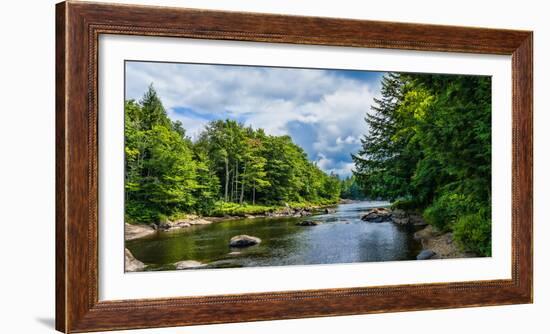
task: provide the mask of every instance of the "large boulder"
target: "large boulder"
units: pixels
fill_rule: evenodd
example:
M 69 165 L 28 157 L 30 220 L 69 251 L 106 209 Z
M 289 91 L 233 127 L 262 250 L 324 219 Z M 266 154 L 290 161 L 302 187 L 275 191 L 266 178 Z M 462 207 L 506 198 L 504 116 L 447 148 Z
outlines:
M 441 236 L 443 233 L 438 230 L 431 225 L 429 225 L 425 227 L 425 228 L 414 233 L 414 239 L 424 242 L 426 240 L 432 239 L 436 237 Z
M 424 219 L 421 214 L 417 213 L 411 213 L 413 214 L 409 214 L 409 223 L 415 226 L 419 226 L 419 227 L 428 225 L 426 221 Z
M 128 272 L 133 272 L 140 271 L 144 270 L 146 266 L 145 265 L 144 263 L 136 259 L 130 251 L 126 248 L 125 249 L 125 271 Z
M 391 219 L 392 214 L 390 210 L 386 208 L 375 208 L 370 210 L 364 215 L 360 218 L 364 221 L 371 222 L 379 222 L 390 221 Z
M 191 260 L 184 260 L 186 261 L 181 261 L 177 262 L 174 264 L 177 270 L 181 270 L 190 269 L 200 268 L 206 266 L 206 265 L 200 262 Z
M 230 247 L 237 247 L 235 248 L 247 247 L 255 245 L 261 243 L 261 239 L 253 236 L 245 235 L 238 235 L 231 238 L 229 243 Z
M 404 210 L 400 209 L 394 209 L 396 210 L 392 210 L 391 219 L 394 223 L 401 225 L 405 225 L 409 224 L 410 220 L 409 216 Z
M 125 239 L 126 240 L 132 240 L 137 239 L 155 234 L 156 230 L 152 227 L 148 225 L 140 224 L 131 224 L 125 223 L 124 231 Z
M 418 227 L 426 226 L 427 224 L 425 220 L 423 219 L 422 215 L 416 212 L 407 211 L 400 209 L 395 209 L 391 211 L 391 220 L 395 223 L 401 225 L 412 225 Z
M 301 226 L 315 226 L 320 224 L 322 223 L 318 221 L 308 220 L 302 220 L 304 221 L 297 222 L 296 225 Z
M 390 219 L 394 222 L 393 223 L 400 225 L 406 225 L 410 223 L 410 221 L 409 217 L 405 217 L 401 218 L 397 217 L 393 217 Z

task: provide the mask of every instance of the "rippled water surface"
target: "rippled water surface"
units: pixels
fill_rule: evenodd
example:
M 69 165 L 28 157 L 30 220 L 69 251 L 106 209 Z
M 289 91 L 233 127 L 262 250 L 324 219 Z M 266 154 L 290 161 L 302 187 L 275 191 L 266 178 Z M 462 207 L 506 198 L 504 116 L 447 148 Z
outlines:
M 208 267 L 237 267 L 326 264 L 380 261 L 390 261 L 414 259 L 420 250 L 420 245 L 412 238 L 414 231 L 389 222 L 379 223 L 369 223 L 359 219 L 369 208 L 387 205 L 387 203 L 363 201 L 349 204 L 337 205 L 335 213 L 299 218 L 290 217 L 231 220 L 202 226 L 196 226 L 171 232 L 160 232 L 152 237 L 126 242 L 127 246 L 137 259 L 157 269 L 172 269 L 172 263 L 184 260 L 192 260 L 208 263 Z M 229 247 L 229 241 L 234 235 L 246 234 L 261 238 L 262 242 L 258 245 L 242 249 L 233 249 Z M 295 225 L 302 219 L 319 221 L 323 224 L 308 227 Z M 241 254 L 228 254 L 237 251 Z

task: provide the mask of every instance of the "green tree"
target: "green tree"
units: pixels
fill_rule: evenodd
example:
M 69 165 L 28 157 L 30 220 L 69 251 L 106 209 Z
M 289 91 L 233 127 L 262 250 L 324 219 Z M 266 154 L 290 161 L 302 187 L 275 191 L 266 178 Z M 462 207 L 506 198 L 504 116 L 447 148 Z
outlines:
M 195 209 L 196 212 L 202 214 L 209 214 L 215 207 L 216 201 L 219 200 L 220 184 L 219 179 L 214 170 L 212 161 L 208 157 L 205 151 L 195 150 L 194 160 L 196 168 L 196 186 L 193 195 L 196 200 Z
M 154 222 L 179 211 L 190 210 L 196 202 L 193 193 L 197 187 L 196 174 L 196 168 L 189 143 L 181 126 L 170 121 L 155 90 L 151 85 L 140 102 L 127 101 L 125 105 L 125 126 L 126 180 L 125 184 L 126 204 L 126 214 L 129 220 L 141 222 Z
M 371 112 L 365 117 L 370 131 L 362 140 L 362 148 L 358 154 L 353 156 L 356 169 L 355 175 L 367 196 L 406 200 L 398 203 L 407 203 L 407 207 L 422 210 L 427 221 L 442 230 L 455 231 L 455 240 L 466 249 L 489 255 L 490 229 L 486 228 L 490 219 L 491 177 L 491 82 L 489 77 L 475 76 L 422 74 L 416 75 L 390 73 L 382 79 L 381 98 L 376 100 Z M 473 234 L 463 230 L 465 226 L 477 232 Z
M 344 178 L 341 182 L 341 198 L 348 199 L 353 199 L 357 200 L 366 198 L 361 187 L 358 183 L 355 175 L 352 174 L 351 176 Z
M 256 194 L 257 190 L 265 189 L 271 185 L 269 181 L 266 179 L 267 175 L 265 168 L 267 160 L 264 156 L 261 155 L 264 148 L 262 140 L 266 136 L 262 135 L 258 136 L 254 133 L 252 133 L 253 138 L 247 138 L 246 143 L 246 147 L 244 157 L 244 162 L 242 180 L 243 178 L 243 185 L 241 189 L 241 195 L 240 202 L 242 205 L 245 189 L 246 187 L 251 193 L 251 198 L 252 204 L 256 204 Z
M 409 126 L 410 120 L 400 113 L 400 108 L 407 93 L 411 88 L 405 75 L 394 73 L 390 73 L 382 78 L 381 99 L 374 99 L 375 103 L 371 108 L 372 112 L 366 114 L 365 120 L 369 127 L 369 132 L 361 139 L 362 149 L 356 154 L 352 156 L 355 165 L 357 181 L 363 186 L 365 194 L 372 199 L 380 197 L 393 200 L 399 197 L 410 195 L 410 179 L 414 172 L 414 167 L 419 159 L 421 152 L 406 147 L 412 135 Z

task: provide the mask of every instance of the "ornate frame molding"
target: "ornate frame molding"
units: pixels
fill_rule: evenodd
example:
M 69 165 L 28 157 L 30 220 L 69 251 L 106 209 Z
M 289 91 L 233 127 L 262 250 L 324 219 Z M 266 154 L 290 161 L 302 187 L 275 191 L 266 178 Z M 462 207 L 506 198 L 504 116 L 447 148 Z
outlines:
M 56 6 L 56 285 L 56 329 L 65 332 L 75 332 L 156 327 L 309 317 L 527 303 L 532 303 L 532 234 L 533 144 L 532 140 L 533 46 L 532 32 L 371 21 L 214 11 L 176 8 L 106 4 L 66 1 Z M 115 301 L 98 301 L 97 241 L 98 186 L 97 181 L 97 101 L 98 39 L 101 34 L 110 34 L 305 44 L 376 48 L 512 55 L 513 160 L 512 165 L 512 280 L 500 280 L 315 290 L 194 297 Z M 290 299 L 293 303 L 290 309 L 287 303 Z

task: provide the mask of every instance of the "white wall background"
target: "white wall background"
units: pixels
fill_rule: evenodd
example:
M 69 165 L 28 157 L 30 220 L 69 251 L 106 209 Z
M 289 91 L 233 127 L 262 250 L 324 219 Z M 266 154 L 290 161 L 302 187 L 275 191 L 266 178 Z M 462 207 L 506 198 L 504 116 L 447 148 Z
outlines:
M 0 4 L 0 127 L 0 261 L 2 268 L 0 279 L 0 333 L 53 333 L 54 301 L 54 83 L 55 68 L 54 51 L 54 0 L 30 0 L 25 1 L 5 1 Z M 548 333 L 550 326 L 545 318 L 550 308 L 550 270 L 546 256 L 550 255 L 550 225 L 545 218 L 545 204 L 549 201 L 550 163 L 546 147 L 550 141 L 550 132 L 546 129 L 550 124 L 550 84 L 545 81 L 550 73 L 550 24 L 547 18 L 548 10 L 544 1 L 524 0 L 520 3 L 502 0 L 420 1 L 394 0 L 380 1 L 262 0 L 228 0 L 224 1 L 204 0 L 130 0 L 124 2 L 216 9 L 355 18 L 535 30 L 535 303 L 531 305 L 507 306 L 294 320 L 133 331 L 125 333 L 259 333 L 302 332 L 330 333 L 337 332 L 355 333 L 374 332 L 395 333 L 403 330 L 409 333 Z

